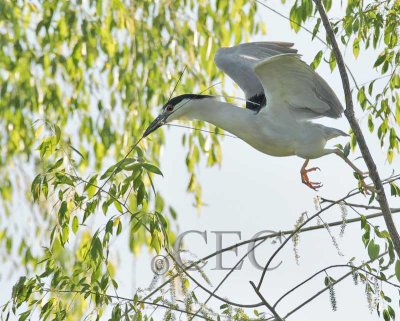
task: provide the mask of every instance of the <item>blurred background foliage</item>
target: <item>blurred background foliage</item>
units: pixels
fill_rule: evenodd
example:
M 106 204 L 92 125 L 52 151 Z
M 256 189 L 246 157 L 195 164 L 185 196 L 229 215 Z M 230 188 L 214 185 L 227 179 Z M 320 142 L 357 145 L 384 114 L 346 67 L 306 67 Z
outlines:
M 157 166 L 161 147 L 164 143 L 163 129 L 156 131 L 151 137 L 135 145 L 158 109 L 167 101 L 183 69 L 187 68 L 175 93 L 199 92 L 214 93 L 222 90 L 211 87 L 222 79 L 212 60 L 217 48 L 250 40 L 252 35 L 265 33 L 265 25 L 256 16 L 258 2 L 251 1 L 164 0 L 156 1 L 90 0 L 16 1 L 0 1 L 0 230 L 1 257 L 4 262 L 12 260 L 17 272 L 23 267 L 27 276 L 36 273 L 37 277 L 20 279 L 13 292 L 13 307 L 18 310 L 20 320 L 25 320 L 35 313 L 43 320 L 48 318 L 76 320 L 88 313 L 89 298 L 96 304 L 89 314 L 96 320 L 110 304 L 111 297 L 104 294 L 118 288 L 115 276 L 117 265 L 109 258 L 110 240 L 118 237 L 124 228 L 129 231 L 129 248 L 134 255 L 144 247 L 157 251 L 174 241 L 173 227 L 179 213 L 167 205 L 152 183 L 152 176 L 162 174 Z M 370 67 L 378 68 L 388 82 L 384 88 L 374 86 L 375 81 L 356 86 L 356 95 L 362 109 L 368 113 L 368 129 L 377 134 L 391 162 L 399 148 L 400 101 L 398 90 L 400 86 L 399 19 L 400 6 L 398 1 L 373 1 L 367 4 L 358 0 L 348 0 L 344 16 L 333 21 L 336 34 L 345 46 L 351 46 L 355 57 L 363 50 L 372 47 L 381 51 Z M 196 166 L 202 157 L 210 167 L 221 162 L 220 135 L 198 131 L 182 133 L 182 143 L 187 152 L 186 163 L 190 178 L 187 190 L 193 194 L 195 206 L 201 206 L 201 188 L 196 176 Z M 297 33 L 305 21 L 317 15 L 312 0 L 290 1 L 290 25 Z M 119 321 L 124 313 L 140 320 L 143 307 L 135 296 L 125 312 L 121 310 L 124 305 L 115 305 L 110 318 Z M 328 45 L 325 50 L 317 53 L 312 65 L 316 69 L 323 59 L 334 69 L 336 64 Z M 319 37 L 320 19 L 314 19 L 315 23 L 311 38 Z M 210 126 L 197 121 L 193 126 L 214 131 Z M 237 318 L 245 320 L 244 311 L 236 311 Z M 325 7 L 329 9 L 333 1 L 324 0 Z M 373 257 L 378 257 L 379 253 L 374 243 Z M 391 244 L 385 233 L 377 234 Z M 373 237 L 368 230 L 367 247 Z M 400 189 L 394 186 L 394 195 L 400 195 Z M 351 139 L 349 145 L 356 147 L 355 139 Z M 394 263 L 392 250 L 389 261 Z
M 175 93 L 213 91 L 209 84 L 221 81 L 212 59 L 218 47 L 247 40 L 265 27 L 254 19 L 256 4 L 242 1 L 123 1 L 119 0 L 61 1 L 0 1 L 0 186 L 1 198 L 0 221 L 0 241 L 3 261 L 13 260 L 15 267 L 23 266 L 27 273 L 35 272 L 59 289 L 72 284 L 87 284 L 88 289 L 106 291 L 109 286 L 118 287 L 113 279 L 115 267 L 108 260 L 109 238 L 120 234 L 123 228 L 130 229 L 129 246 L 134 254 L 144 245 L 157 251 L 174 235 L 170 228 L 177 215 L 172 207 L 166 208 L 162 196 L 152 191 L 152 175 L 160 174 L 157 164 L 164 137 L 162 129 L 132 149 L 157 111 L 168 99 L 183 69 L 188 66 Z M 186 165 L 190 175 L 188 191 L 194 194 L 195 206 L 201 206 L 201 189 L 195 173 L 195 166 L 203 156 L 210 167 L 221 162 L 221 153 L 218 135 L 192 131 L 183 135 L 182 143 L 187 151 Z M 64 318 L 66 306 L 51 299 L 34 303 L 47 306 L 40 316 L 44 317 L 58 304 L 57 318 Z M 73 321 L 83 313 L 85 304 L 76 300 L 68 316 Z M 29 287 L 14 290 L 15 297 L 23 297 Z M 105 213 L 103 221 L 93 219 L 95 214 Z M 95 303 L 100 303 L 106 298 L 98 296 Z M 26 218 L 31 224 L 17 224 Z M 39 287 L 28 291 L 45 291 Z M 205 126 L 198 121 L 196 128 Z M 117 166 L 109 166 L 123 159 Z
M 254 23 L 255 5 L 234 2 L 218 1 L 212 4 L 206 1 L 100 1 L 1 1 L 0 6 L 0 66 L 1 88 L 0 112 L 2 133 L 1 140 L 0 178 L 2 201 L 3 240 L 12 234 L 4 225 L 10 214 L 10 206 L 23 196 L 31 200 L 28 187 L 34 176 L 30 173 L 43 171 L 57 160 L 62 159 L 60 166 L 69 172 L 73 169 L 87 178 L 89 173 L 98 172 L 124 157 L 134 143 L 138 140 L 160 106 L 166 102 L 184 67 L 188 66 L 176 93 L 205 91 L 218 77 L 212 58 L 218 47 L 247 39 L 250 34 L 258 32 L 262 25 Z M 184 135 L 183 141 L 188 154 L 186 162 L 191 176 L 187 189 L 194 193 L 196 205 L 201 205 L 201 191 L 195 175 L 195 165 L 203 154 L 211 166 L 221 161 L 220 145 L 216 136 L 194 131 Z M 140 157 L 156 164 L 164 140 L 163 131 L 159 130 L 139 146 L 146 152 Z M 55 205 L 44 201 L 36 211 L 51 221 L 51 216 L 46 213 Z M 157 209 L 163 211 L 161 196 L 157 203 Z

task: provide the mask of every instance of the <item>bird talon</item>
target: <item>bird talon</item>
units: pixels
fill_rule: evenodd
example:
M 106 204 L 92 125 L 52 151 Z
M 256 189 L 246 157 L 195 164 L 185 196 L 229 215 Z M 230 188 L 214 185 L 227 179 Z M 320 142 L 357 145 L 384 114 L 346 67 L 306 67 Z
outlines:
M 313 168 L 305 169 L 306 173 L 318 170 L 319 171 L 320 171 L 322 170 L 318 167 L 311 167 Z
M 303 184 L 316 191 L 323 186 L 321 183 L 322 182 L 312 182 L 310 181 L 308 176 L 307 173 L 318 170 L 319 172 L 320 170 L 320 168 L 318 167 L 314 167 L 307 169 L 306 166 L 308 163 L 308 161 L 306 161 L 302 168 L 300 172 L 301 174 L 301 180 Z
M 317 191 L 317 190 L 323 186 L 324 185 L 320 183 L 322 182 L 311 182 L 309 181 L 308 176 L 304 175 L 303 177 L 302 175 L 302 183 L 309 187 L 310 188 Z
M 310 188 L 316 191 L 323 186 L 323 185 L 319 183 L 309 182 L 304 184 L 306 185 Z

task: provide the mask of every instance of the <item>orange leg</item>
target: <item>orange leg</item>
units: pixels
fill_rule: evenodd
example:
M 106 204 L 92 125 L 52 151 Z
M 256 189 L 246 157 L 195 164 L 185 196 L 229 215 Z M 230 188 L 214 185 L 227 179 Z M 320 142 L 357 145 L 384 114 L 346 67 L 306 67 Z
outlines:
M 313 167 L 308 169 L 306 168 L 309 162 L 309 159 L 306 159 L 301 169 L 300 174 L 301 172 L 301 177 L 302 183 L 306 185 L 310 188 L 316 190 L 317 190 L 323 186 L 320 182 L 316 183 L 317 182 L 311 182 L 308 177 L 308 173 L 314 171 L 319 170 L 321 169 L 317 167 Z

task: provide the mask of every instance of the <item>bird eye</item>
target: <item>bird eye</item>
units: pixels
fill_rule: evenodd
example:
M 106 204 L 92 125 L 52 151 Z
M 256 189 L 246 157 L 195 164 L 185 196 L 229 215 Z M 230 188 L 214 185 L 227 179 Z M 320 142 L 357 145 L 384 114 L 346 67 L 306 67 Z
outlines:
M 167 105 L 166 108 L 166 110 L 170 112 L 173 111 L 174 107 L 173 105 Z

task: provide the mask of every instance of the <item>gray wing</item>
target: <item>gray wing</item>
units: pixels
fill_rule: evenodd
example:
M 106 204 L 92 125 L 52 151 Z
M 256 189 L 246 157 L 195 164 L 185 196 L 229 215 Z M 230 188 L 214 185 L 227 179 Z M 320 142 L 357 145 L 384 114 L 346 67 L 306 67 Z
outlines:
M 264 60 L 277 55 L 285 53 L 296 53 L 298 50 L 291 48 L 294 43 L 278 42 L 252 42 L 250 43 L 246 43 L 227 48 L 221 48 L 217 51 L 214 59 L 217 66 L 234 80 L 245 93 L 246 99 L 250 99 L 262 95 L 264 98 L 264 89 L 259 79 L 254 72 L 254 66 Z
M 324 116 L 334 118 L 339 118 L 343 112 L 342 105 L 334 92 L 321 76 L 319 76 L 311 67 L 301 60 L 299 55 L 295 54 L 281 54 L 270 58 L 263 61 L 254 66 L 254 72 L 262 83 L 268 102 L 267 109 L 271 109 L 275 112 L 279 112 L 284 108 L 288 108 L 294 115 L 298 119 L 310 119 Z

